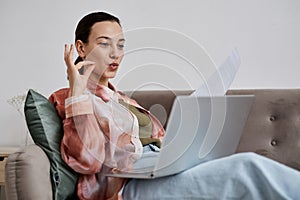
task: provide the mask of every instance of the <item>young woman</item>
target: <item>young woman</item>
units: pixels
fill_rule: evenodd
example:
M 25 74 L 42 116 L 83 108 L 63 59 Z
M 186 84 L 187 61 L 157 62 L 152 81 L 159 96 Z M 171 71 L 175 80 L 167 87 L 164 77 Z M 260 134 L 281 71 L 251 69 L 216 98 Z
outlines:
M 106 177 L 102 173 L 116 170 L 127 171 L 133 168 L 137 160 L 142 159 L 143 150 L 147 149 L 155 152 L 159 147 L 164 134 L 164 129 L 158 120 L 136 102 L 115 89 L 109 80 L 115 77 L 123 57 L 125 40 L 119 19 L 107 13 L 97 12 L 86 15 L 79 21 L 75 34 L 75 46 L 65 45 L 65 52 L 64 56 L 69 82 L 69 88 L 59 90 L 52 94 L 49 98 L 55 106 L 64 123 L 64 134 L 61 146 L 61 153 L 64 160 L 70 167 L 80 174 L 77 187 L 78 198 L 91 200 L 108 199 L 118 199 L 120 190 L 125 186 L 126 179 Z M 297 188 L 300 183 L 300 178 L 299 172 L 267 158 L 251 153 L 245 153 L 212 161 L 195 167 L 177 175 L 151 180 L 130 180 L 124 188 L 123 197 L 127 199 L 251 199 L 292 199 L 300 196 Z M 294 177 L 292 185 L 289 178 L 283 179 L 276 175 L 281 173 L 283 177 Z M 74 48 L 79 56 L 73 64 L 73 58 Z
M 75 47 L 79 56 L 73 65 L 74 46 L 65 45 L 65 52 L 64 57 L 67 68 L 69 83 L 69 88 L 58 90 L 49 98 L 56 107 L 60 116 L 63 120 L 64 128 L 64 136 L 61 145 L 61 151 L 63 158 L 67 164 L 77 172 L 81 174 L 78 183 L 77 191 L 80 199 L 113 199 L 117 197 L 118 192 L 123 186 L 126 180 L 119 178 L 107 178 L 101 173 L 110 170 L 120 170 L 125 171 L 131 169 L 134 162 L 141 157 L 143 150 L 143 146 L 149 145 L 159 147 L 161 139 L 164 135 L 164 129 L 157 119 L 133 100 L 121 93 L 116 91 L 114 87 L 108 80 L 115 77 L 120 63 L 123 57 L 123 49 L 125 40 L 119 20 L 115 17 L 107 13 L 100 12 L 87 15 L 79 22 L 75 34 Z

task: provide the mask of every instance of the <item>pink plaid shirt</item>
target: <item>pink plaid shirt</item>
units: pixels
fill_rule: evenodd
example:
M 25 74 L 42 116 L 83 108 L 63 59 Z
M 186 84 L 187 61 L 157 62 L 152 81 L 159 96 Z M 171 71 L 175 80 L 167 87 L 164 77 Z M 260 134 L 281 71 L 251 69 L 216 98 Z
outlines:
M 118 99 L 122 99 L 126 102 L 138 108 L 143 112 L 148 115 L 152 122 L 153 131 L 152 138 L 157 138 L 162 139 L 164 135 L 164 130 L 159 121 L 148 111 L 143 108 L 134 100 L 120 92 L 116 92 L 115 88 L 110 83 L 108 88 L 104 86 L 96 84 L 90 81 L 88 84 L 86 92 L 82 95 L 77 97 L 69 97 L 69 88 L 60 89 L 52 94 L 49 99 L 55 106 L 63 122 L 64 128 L 64 134 L 61 145 L 61 152 L 63 160 L 73 169 L 80 174 L 77 187 L 77 192 L 80 199 L 90 200 L 109 199 L 118 199 L 118 193 L 125 184 L 126 179 L 120 178 L 107 177 L 102 174 L 108 171 L 115 170 L 126 171 L 131 169 L 133 163 L 142 156 L 142 145 L 139 139 L 139 131 L 137 119 L 131 112 L 118 103 Z

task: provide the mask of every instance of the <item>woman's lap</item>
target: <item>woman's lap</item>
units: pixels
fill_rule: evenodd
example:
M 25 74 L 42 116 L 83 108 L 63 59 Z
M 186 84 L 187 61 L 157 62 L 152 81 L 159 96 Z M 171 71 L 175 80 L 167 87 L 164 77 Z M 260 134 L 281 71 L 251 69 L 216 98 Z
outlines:
M 300 196 L 300 191 L 298 187 L 300 184 L 300 172 L 272 160 L 253 153 L 240 153 L 228 157 L 207 162 L 194 167 L 179 174 L 171 176 L 149 180 L 137 179 L 130 180 L 123 190 L 123 194 L 124 200 L 129 199 L 295 199 Z
M 146 171 L 150 169 L 153 169 L 155 164 L 157 160 L 160 149 L 154 145 L 150 144 L 149 144 L 143 147 L 143 153 L 142 158 L 136 161 L 133 165 L 133 171 Z

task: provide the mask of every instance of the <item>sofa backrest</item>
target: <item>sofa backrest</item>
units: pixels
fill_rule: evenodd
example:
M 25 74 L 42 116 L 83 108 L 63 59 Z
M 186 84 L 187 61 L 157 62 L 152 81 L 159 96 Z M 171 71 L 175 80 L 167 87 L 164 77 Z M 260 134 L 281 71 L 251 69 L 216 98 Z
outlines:
M 255 98 L 238 147 L 236 152 L 255 152 L 280 162 L 300 171 L 300 89 L 257 89 L 255 90 L 229 90 L 226 95 L 254 94 Z M 148 109 L 166 126 L 171 108 L 176 95 L 189 95 L 192 91 L 143 91 L 127 92 L 126 94 L 134 99 L 144 107 Z
M 265 90 L 259 89 L 261 90 L 232 90 L 228 92 L 228 95 L 243 94 L 255 94 L 255 99 L 244 130 L 237 152 L 243 152 L 252 151 L 278 161 L 298 170 L 300 170 L 300 94 L 300 89 L 271 89 Z

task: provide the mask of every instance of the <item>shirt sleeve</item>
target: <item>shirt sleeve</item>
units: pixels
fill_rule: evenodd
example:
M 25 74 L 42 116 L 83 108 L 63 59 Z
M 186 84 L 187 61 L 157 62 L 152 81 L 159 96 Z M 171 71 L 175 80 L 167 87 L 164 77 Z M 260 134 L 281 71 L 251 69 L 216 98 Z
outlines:
M 61 145 L 61 152 L 63 160 L 73 169 L 77 172 L 83 174 L 92 174 L 96 173 L 100 171 L 104 162 L 105 156 L 105 138 L 93 113 L 93 106 L 91 97 L 88 95 L 82 95 L 77 97 L 70 97 L 65 100 L 65 115 L 66 117 L 63 121 L 64 130 L 64 134 Z

